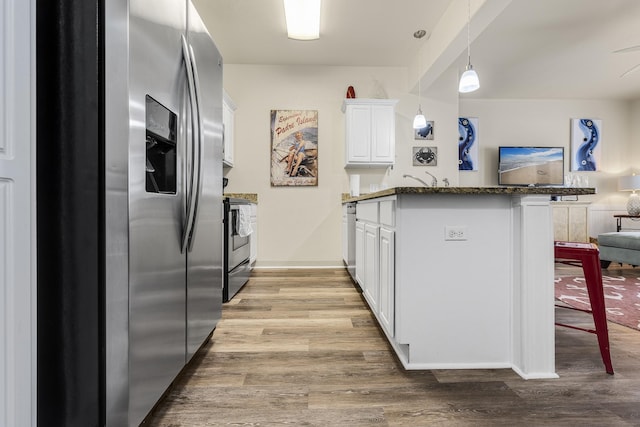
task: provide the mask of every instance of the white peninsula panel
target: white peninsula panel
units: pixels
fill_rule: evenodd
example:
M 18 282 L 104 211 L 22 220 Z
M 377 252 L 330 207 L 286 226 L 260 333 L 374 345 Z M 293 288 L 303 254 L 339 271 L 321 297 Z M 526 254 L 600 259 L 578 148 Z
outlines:
M 407 367 L 422 369 L 476 368 L 511 368 L 510 332 L 511 266 L 511 198 L 498 195 L 399 195 L 397 203 L 396 227 L 396 343 L 410 345 L 405 354 Z M 466 240 L 446 240 L 446 227 L 465 228 Z
M 381 231 L 378 238 L 364 241 L 364 252 L 356 255 L 356 270 L 365 271 L 374 267 L 379 274 L 357 278 L 375 315 L 405 369 L 470 369 L 511 368 L 524 378 L 556 378 L 555 367 L 554 257 L 553 253 L 554 227 L 550 195 L 567 193 L 575 189 L 531 189 L 500 187 L 476 188 L 437 188 L 399 187 L 352 199 L 357 202 L 356 215 L 363 227 Z M 370 252 L 380 256 L 375 265 L 366 255 Z M 595 189 L 580 189 L 581 194 L 591 194 Z

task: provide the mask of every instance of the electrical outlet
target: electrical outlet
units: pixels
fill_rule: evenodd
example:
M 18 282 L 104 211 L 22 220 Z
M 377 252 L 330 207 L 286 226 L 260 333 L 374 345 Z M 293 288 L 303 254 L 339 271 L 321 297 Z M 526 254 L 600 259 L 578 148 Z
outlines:
M 445 240 L 450 241 L 462 241 L 467 240 L 467 226 L 445 226 Z

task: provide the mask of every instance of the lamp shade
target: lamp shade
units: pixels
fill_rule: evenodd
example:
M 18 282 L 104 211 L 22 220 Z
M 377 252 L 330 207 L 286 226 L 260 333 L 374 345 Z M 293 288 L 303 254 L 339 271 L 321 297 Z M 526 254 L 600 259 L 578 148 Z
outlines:
M 285 15 L 288 35 L 288 38 L 300 40 L 314 40 L 319 38 L 319 29 L 321 4 L 321 0 L 284 0 Z
M 640 190 L 640 175 L 632 175 L 630 176 L 623 176 L 619 178 L 618 183 L 618 187 L 619 191 L 633 191 Z
M 413 125 L 413 129 L 421 129 L 425 127 L 426 127 L 426 119 L 425 117 L 420 110 L 419 110 L 415 117 L 414 118 Z
M 478 75 L 471 65 L 469 64 L 466 69 L 466 70 L 462 75 L 460 79 L 459 86 L 459 93 L 467 93 L 472 92 L 480 88 L 479 78 Z
M 634 192 L 640 188 L 640 175 L 634 175 L 620 177 L 618 183 L 618 189 L 621 191 L 633 191 L 629 198 L 627 202 L 627 211 L 629 215 L 636 216 L 640 215 L 640 197 Z

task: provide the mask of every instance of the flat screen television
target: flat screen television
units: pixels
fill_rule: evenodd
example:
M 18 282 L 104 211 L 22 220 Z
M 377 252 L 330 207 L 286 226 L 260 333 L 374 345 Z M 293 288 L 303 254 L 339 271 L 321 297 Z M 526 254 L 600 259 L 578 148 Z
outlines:
M 541 147 L 519 146 L 499 146 L 499 184 L 513 186 L 564 186 L 564 147 Z

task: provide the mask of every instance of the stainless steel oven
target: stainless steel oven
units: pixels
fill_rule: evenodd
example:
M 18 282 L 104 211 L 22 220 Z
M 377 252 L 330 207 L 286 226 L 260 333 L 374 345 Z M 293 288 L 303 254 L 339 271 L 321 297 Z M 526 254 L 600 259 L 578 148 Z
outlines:
M 224 198 L 224 234 L 225 238 L 224 257 L 224 269 L 223 302 L 228 302 L 247 282 L 251 273 L 250 256 L 251 232 L 247 233 L 246 227 L 250 221 L 250 202 L 244 199 L 228 198 Z

